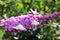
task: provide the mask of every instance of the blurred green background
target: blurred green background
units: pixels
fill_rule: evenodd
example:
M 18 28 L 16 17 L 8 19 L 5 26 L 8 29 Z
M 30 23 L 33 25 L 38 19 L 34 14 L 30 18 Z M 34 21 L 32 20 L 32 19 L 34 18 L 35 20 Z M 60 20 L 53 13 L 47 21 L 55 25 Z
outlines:
M 8 16 L 6 17 L 17 16 L 22 14 L 26 14 L 29 10 L 30 12 L 30 8 L 35 9 L 35 8 L 39 10 L 37 11 L 41 14 L 49 14 L 55 12 L 60 11 L 60 0 L 0 0 L 0 19 L 5 18 L 2 16 L 6 14 Z M 0 30 L 0 39 L 4 33 L 5 32 Z
M 35 8 L 39 10 L 37 11 L 41 14 L 45 14 L 55 12 L 60 10 L 60 0 L 0 0 L 0 19 L 3 18 L 4 13 L 5 15 L 6 13 L 8 17 L 15 16 L 22 14 L 26 14 L 30 9 L 30 8 L 35 9 Z

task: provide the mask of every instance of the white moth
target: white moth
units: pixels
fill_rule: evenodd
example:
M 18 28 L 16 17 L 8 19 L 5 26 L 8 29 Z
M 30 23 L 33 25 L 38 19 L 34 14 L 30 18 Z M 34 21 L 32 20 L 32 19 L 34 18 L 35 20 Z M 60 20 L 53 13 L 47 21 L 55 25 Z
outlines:
M 4 24 L 0 24 L 0 28 L 2 26 L 4 26 Z
M 38 24 L 40 23 L 35 20 L 30 24 L 35 26 L 40 25 Z
M 22 30 L 26 31 L 26 27 L 25 29 L 24 26 L 20 24 L 14 27 L 13 28 L 17 30 Z

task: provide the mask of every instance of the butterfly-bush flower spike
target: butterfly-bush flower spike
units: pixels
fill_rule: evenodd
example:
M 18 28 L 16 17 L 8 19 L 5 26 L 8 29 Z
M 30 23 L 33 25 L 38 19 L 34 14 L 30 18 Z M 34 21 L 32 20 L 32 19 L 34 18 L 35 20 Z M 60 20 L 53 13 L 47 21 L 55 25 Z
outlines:
M 0 20 L 0 24 L 3 24 L 4 25 L 3 28 L 4 28 L 4 30 L 6 30 L 6 31 L 18 30 L 19 31 L 20 30 L 20 31 L 25 31 L 25 30 L 32 29 L 32 26 L 34 26 L 36 29 L 38 25 L 40 25 L 41 20 L 44 24 L 46 21 L 54 19 L 54 18 L 57 18 L 58 16 L 60 16 L 60 12 L 56 12 L 52 14 L 42 15 L 41 14 L 38 15 L 37 14 L 27 14 L 27 15 L 21 15 L 21 16 L 17 16 L 17 17 L 11 17 L 5 20 Z M 31 9 L 32 12 L 36 12 L 37 13 L 37 11 L 36 10 L 34 11 Z M 1 26 L 1 25 L 0 26 Z

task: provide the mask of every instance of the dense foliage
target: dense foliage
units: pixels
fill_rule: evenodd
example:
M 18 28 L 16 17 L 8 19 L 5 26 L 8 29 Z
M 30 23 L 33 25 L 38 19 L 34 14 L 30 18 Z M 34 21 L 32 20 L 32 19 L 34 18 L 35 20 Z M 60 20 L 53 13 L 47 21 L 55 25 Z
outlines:
M 26 14 L 30 9 L 30 8 L 34 9 L 35 8 L 39 10 L 37 11 L 41 14 L 51 13 L 57 11 L 59 11 L 60 9 L 60 1 L 58 0 L 1 0 L 0 3 L 0 15 L 1 17 L 0 18 L 3 17 L 4 14 L 7 14 L 8 17 L 12 16 L 16 16 L 22 14 Z
M 60 11 L 60 0 L 0 0 L 0 19 L 3 21 L 2 23 L 4 23 L 4 21 L 6 21 L 6 23 L 5 23 L 5 27 L 3 27 L 4 30 L 1 29 L 0 32 L 1 35 L 0 35 L 0 39 L 2 37 L 3 40 L 56 40 L 56 30 L 59 29 L 58 27 L 60 25 L 60 16 L 59 15 L 60 15 L 60 13 L 56 11 Z M 11 31 L 12 29 L 8 28 L 16 25 L 19 24 L 16 20 L 16 18 L 17 20 L 20 21 L 19 17 L 21 17 L 22 14 L 26 14 L 26 15 L 29 14 L 30 11 L 30 9 L 33 9 L 34 10 L 34 9 L 37 9 L 40 14 L 43 14 L 43 17 L 39 18 L 42 19 L 43 21 L 40 21 L 41 23 L 40 26 L 37 26 L 38 28 L 35 30 L 35 28 L 34 29 L 31 29 L 26 31 L 22 31 L 22 32 L 20 32 L 21 30 L 23 30 L 23 29 L 21 29 L 20 31 L 11 33 Z M 27 24 L 29 24 L 31 21 L 28 21 L 29 23 L 26 23 L 25 20 L 23 20 L 25 16 L 22 17 L 21 19 L 22 19 L 20 23 L 23 25 L 25 25 L 25 24 L 27 25 Z M 7 17 L 8 19 L 5 20 L 2 20 L 4 18 L 5 19 L 6 17 L 5 17 L 7 15 Z M 27 28 L 27 26 L 26 26 L 26 29 L 29 29 L 30 28 L 30 25 L 28 25 L 29 27 Z M 47 14 L 47 15 L 44 15 L 44 14 Z M 11 17 L 11 16 L 14 16 L 14 17 Z M 6 30 L 9 30 L 9 31 L 6 31 Z M 18 28 L 20 28 L 19 26 Z M 53 12 L 55 12 L 53 13 Z M 53 19 L 51 20 L 51 19 Z M 6 24 L 7 23 L 7 25 Z M 42 24 L 44 24 L 42 25 Z M 13 25 L 11 26 L 11 25 Z M 0 28 L 2 28 L 0 27 Z M 6 27 L 8 27 L 6 28 Z M 6 14 L 6 15 L 5 14 Z M 5 15 L 5 16 L 4 15 Z M 29 16 L 28 16 L 29 17 Z M 35 16 L 36 17 L 36 16 Z M 27 18 L 26 19 L 27 19 Z M 19 20 L 18 19 L 19 19 Z M 28 19 L 29 20 L 29 19 Z M 31 19 L 32 20 L 32 19 Z M 34 19 L 35 20 L 35 19 Z M 22 20 L 23 20 L 23 21 Z M 1 22 L 1 21 L 0 21 Z M 23 23 L 22 22 L 23 22 Z M 24 22 L 25 22 L 25 23 Z M 0 25 L 1 26 L 1 25 Z M 22 27 L 21 27 L 22 28 Z M 25 29 L 25 28 L 24 28 Z M 1 31 L 2 30 L 2 31 Z M 17 31 L 17 30 L 16 30 Z M 3 37 L 2 37 L 3 36 Z

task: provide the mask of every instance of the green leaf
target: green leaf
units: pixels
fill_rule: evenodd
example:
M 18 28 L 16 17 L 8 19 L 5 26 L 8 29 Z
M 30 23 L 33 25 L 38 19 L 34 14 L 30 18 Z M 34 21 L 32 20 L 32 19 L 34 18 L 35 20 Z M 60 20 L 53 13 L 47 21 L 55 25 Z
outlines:
M 16 3 L 16 7 L 18 12 L 22 10 L 21 9 L 25 8 L 24 7 L 22 3 Z
M 0 40 L 2 38 L 5 32 L 4 30 L 0 30 Z

